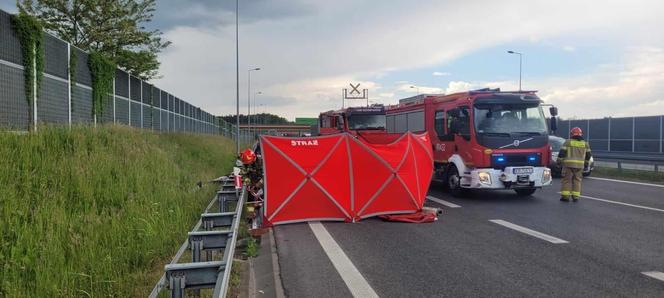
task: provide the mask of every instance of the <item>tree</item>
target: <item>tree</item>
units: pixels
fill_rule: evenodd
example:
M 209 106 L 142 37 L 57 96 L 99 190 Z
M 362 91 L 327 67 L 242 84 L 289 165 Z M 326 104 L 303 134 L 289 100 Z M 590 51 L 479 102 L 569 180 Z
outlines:
M 266 113 L 262 113 L 258 114 L 251 114 L 251 121 L 252 125 L 255 124 L 275 125 L 280 125 L 295 124 L 286 119 L 277 115 Z M 220 118 L 231 124 L 236 124 L 236 115 L 227 115 Z M 240 114 L 240 124 L 247 124 L 247 116 L 243 114 Z
M 20 12 L 26 13 L 37 17 L 43 21 L 46 30 L 73 45 L 86 51 L 101 53 L 115 61 L 119 67 L 133 75 L 145 80 L 157 77 L 160 63 L 157 59 L 157 54 L 169 45 L 169 41 L 163 40 L 161 30 L 147 30 L 144 25 L 152 20 L 155 9 L 156 0 L 17 0 L 17 6 Z

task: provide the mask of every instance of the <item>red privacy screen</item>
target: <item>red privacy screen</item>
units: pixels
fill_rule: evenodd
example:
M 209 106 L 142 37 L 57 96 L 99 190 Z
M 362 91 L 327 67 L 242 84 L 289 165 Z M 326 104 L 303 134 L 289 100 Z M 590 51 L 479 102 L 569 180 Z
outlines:
M 325 220 L 354 221 L 377 215 L 411 213 L 418 211 L 422 208 L 433 172 L 433 159 L 430 139 L 426 134 L 416 135 L 408 132 L 392 143 L 388 144 L 372 144 L 361 141 L 348 134 L 343 134 L 304 138 L 261 136 L 261 148 L 264 165 L 266 192 L 264 214 L 266 224 L 280 224 L 297 222 Z

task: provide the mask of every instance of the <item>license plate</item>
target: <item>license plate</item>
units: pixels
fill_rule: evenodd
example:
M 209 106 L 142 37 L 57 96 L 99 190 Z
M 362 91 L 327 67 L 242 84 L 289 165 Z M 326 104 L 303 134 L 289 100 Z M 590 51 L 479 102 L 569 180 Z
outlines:
M 534 173 L 533 172 L 533 168 L 527 167 L 529 168 L 515 168 L 513 169 L 513 173 L 517 175 L 530 174 Z

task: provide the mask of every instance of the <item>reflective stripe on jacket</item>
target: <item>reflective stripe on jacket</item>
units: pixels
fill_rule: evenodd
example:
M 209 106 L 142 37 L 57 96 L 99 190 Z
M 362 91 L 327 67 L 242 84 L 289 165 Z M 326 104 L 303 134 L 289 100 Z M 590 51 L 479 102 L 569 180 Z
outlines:
M 590 156 L 590 147 L 588 143 L 582 139 L 578 138 L 579 139 L 570 139 L 566 140 L 561 149 L 559 155 L 559 159 L 561 159 L 563 166 L 571 168 L 584 168 L 584 163 L 589 160 Z

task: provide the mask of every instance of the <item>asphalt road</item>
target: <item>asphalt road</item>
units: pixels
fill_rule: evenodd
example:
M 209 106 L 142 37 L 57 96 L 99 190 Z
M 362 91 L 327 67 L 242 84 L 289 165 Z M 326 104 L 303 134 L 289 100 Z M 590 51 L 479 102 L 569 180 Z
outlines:
M 373 219 L 355 223 L 324 223 L 325 228 L 371 287 L 380 297 L 515 297 L 664 297 L 664 280 L 646 276 L 642 272 L 664 272 L 664 188 L 599 180 L 585 179 L 583 193 L 585 197 L 577 203 L 565 203 L 558 200 L 558 179 L 552 187 L 538 191 L 531 197 L 518 197 L 511 191 L 477 192 L 468 198 L 458 199 L 438 190 L 441 186 L 434 183 L 429 192 L 431 196 L 456 204 L 462 208 L 450 208 L 431 201 L 425 204 L 445 209 L 438 222 L 427 224 L 394 223 Z M 352 297 L 351 292 L 307 223 L 276 226 L 275 231 L 282 281 L 286 295 L 290 297 Z M 556 244 L 495 223 L 489 220 L 500 220 L 558 238 L 566 243 Z

